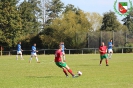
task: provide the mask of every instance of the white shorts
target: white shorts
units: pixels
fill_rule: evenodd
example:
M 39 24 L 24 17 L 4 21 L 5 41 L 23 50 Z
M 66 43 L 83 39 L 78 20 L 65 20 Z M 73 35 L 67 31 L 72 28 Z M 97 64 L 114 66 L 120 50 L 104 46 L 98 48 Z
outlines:
M 113 50 L 112 49 L 108 49 L 108 53 L 113 52 Z
M 62 51 L 62 54 L 65 55 L 65 51 Z
M 37 56 L 37 54 L 35 53 L 31 53 L 31 56 Z
M 21 51 L 17 51 L 17 54 L 22 54 L 22 52 Z

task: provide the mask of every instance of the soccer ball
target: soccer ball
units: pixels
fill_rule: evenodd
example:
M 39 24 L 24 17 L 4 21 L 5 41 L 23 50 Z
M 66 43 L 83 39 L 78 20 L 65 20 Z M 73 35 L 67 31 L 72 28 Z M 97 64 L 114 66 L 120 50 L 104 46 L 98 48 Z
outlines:
M 80 76 L 83 74 L 81 73 L 83 72 L 79 71 L 76 73 Z

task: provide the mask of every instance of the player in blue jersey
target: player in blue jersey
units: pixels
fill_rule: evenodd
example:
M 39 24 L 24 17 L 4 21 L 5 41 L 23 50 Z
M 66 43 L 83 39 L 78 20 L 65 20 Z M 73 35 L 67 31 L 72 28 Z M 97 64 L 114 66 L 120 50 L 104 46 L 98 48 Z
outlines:
M 36 49 L 36 43 L 34 43 L 33 47 L 32 45 L 31 57 L 29 61 L 30 64 L 33 56 L 34 58 L 35 56 L 37 63 L 41 63 L 38 61 L 38 58 L 36 52 L 38 52 Z
M 110 60 L 113 53 L 112 47 L 114 46 L 112 43 L 112 38 L 109 43 L 108 41 L 108 57 Z
M 21 60 L 23 60 L 22 52 L 23 50 L 21 48 L 21 43 L 20 41 L 17 45 L 17 51 L 16 60 L 18 60 L 18 55 L 22 56 L 21 57 Z
M 63 60 L 66 61 L 65 56 L 65 48 L 66 50 L 64 43 L 65 42 L 61 42 L 60 44 L 62 48 L 62 50 L 61 51 L 63 56 Z

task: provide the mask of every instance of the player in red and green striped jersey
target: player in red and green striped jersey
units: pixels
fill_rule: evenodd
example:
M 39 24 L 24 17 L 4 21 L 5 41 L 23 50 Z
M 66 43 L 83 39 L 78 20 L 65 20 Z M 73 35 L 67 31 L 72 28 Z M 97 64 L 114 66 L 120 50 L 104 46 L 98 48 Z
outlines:
M 66 62 L 63 61 L 62 54 L 62 47 L 63 46 L 59 45 L 59 49 L 57 51 L 56 49 L 55 56 L 55 63 L 58 67 L 62 68 L 64 73 L 65 73 L 66 77 L 68 77 L 68 73 L 66 72 L 68 72 L 73 76 L 71 77 L 76 77 L 73 73 L 72 71 L 66 63 Z
M 100 47 L 99 46 L 100 58 L 100 66 L 101 64 L 103 59 L 105 59 L 106 65 L 106 66 L 110 66 L 108 65 L 108 61 L 107 50 L 107 48 L 104 43 L 103 41 Z

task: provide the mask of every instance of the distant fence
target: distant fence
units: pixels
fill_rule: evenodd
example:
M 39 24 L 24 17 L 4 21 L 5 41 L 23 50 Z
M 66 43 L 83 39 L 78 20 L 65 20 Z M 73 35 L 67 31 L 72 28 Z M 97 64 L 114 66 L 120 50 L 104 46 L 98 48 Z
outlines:
M 80 49 L 65 49 L 65 53 L 68 54 L 95 54 L 99 53 L 99 52 L 98 48 L 84 48 Z M 133 47 L 116 47 L 113 49 L 114 53 L 126 53 L 126 50 L 129 50 L 131 53 L 133 49 Z M 57 49 L 39 49 L 38 51 L 40 51 L 36 54 L 40 55 L 39 54 L 43 55 L 42 54 L 46 55 L 50 54 L 54 54 Z M 1 52 L 0 50 L 1 54 L 2 55 L 16 55 L 17 51 L 15 50 L 11 50 L 13 51 L 3 51 Z M 23 54 L 26 55 L 30 55 L 31 54 L 31 50 L 23 50 Z
M 90 32 L 88 33 L 88 37 L 87 42 L 88 40 L 88 44 L 87 48 L 98 48 L 99 46 L 100 44 L 101 46 L 101 42 L 104 42 L 106 46 L 107 45 L 108 45 L 109 40 L 112 39 L 113 39 L 113 43 L 115 47 L 129 47 L 125 45 L 131 43 L 133 44 L 133 31 L 126 32 L 120 31 L 115 32 L 113 31 L 101 31 L 99 32 Z

